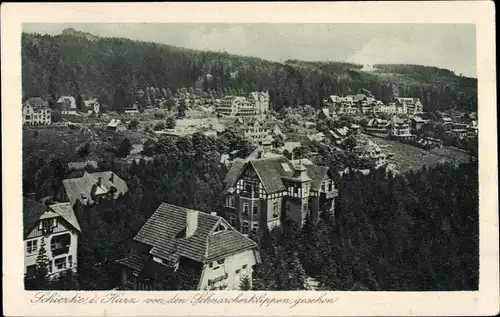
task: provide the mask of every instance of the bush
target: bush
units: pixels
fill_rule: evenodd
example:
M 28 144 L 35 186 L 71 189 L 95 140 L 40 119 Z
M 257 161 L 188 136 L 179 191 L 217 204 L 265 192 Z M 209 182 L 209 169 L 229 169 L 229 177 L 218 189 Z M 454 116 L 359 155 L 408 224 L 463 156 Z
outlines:
M 58 110 L 52 110 L 51 113 L 51 122 L 53 123 L 60 122 L 62 118 L 62 115 L 60 111 Z
M 128 127 L 130 129 L 136 129 L 139 124 L 139 120 L 136 118 L 133 119 L 129 122 Z
M 115 155 L 119 157 L 125 157 L 130 154 L 132 147 L 131 141 L 127 138 L 126 138 L 122 140 L 122 141 L 115 152 Z
M 165 124 L 165 128 L 170 129 L 174 129 L 176 125 L 176 121 L 173 117 L 169 117 L 168 119 L 167 117 Z
M 159 112 L 155 112 L 154 115 L 154 117 L 160 119 L 164 119 L 165 117 L 165 113 L 163 112 L 157 111 Z
M 157 131 L 164 130 L 165 128 L 165 123 L 161 122 L 156 124 L 155 123 L 154 130 Z
M 90 146 L 88 142 L 84 142 L 86 143 L 79 145 L 76 150 L 76 154 L 80 157 L 84 157 L 90 154 Z

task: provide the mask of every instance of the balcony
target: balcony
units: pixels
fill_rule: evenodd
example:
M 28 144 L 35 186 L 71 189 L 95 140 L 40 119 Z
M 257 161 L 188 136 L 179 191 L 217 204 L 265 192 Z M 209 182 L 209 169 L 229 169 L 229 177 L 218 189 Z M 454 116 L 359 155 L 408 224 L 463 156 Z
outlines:
M 250 198 L 256 198 L 254 199 L 260 198 L 259 193 L 258 191 L 249 192 L 247 191 L 241 191 L 240 194 L 241 197 Z
M 63 247 L 59 247 L 52 249 L 51 249 L 53 258 L 54 257 L 62 254 L 66 254 L 69 253 L 69 246 L 65 246 Z
M 334 189 L 326 192 L 322 192 L 321 195 L 323 198 L 327 199 L 331 199 L 335 198 L 339 195 L 339 191 L 336 189 Z
M 70 243 L 71 245 L 71 239 L 70 234 L 63 234 L 56 236 L 52 237 L 51 242 L 51 248 L 52 256 L 56 256 L 69 253 Z

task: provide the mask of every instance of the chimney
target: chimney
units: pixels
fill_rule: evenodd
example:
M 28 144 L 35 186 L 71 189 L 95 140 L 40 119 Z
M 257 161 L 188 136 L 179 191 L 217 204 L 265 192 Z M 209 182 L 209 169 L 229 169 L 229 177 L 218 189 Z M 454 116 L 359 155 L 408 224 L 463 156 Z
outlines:
M 114 174 L 115 173 L 111 172 L 110 179 L 109 179 L 112 184 L 114 181 Z
M 97 185 L 100 186 L 101 186 L 102 177 L 99 176 L 97 181 Z
M 197 229 L 198 225 L 198 211 L 194 210 L 189 210 L 186 215 L 186 237 L 189 237 L 193 235 Z

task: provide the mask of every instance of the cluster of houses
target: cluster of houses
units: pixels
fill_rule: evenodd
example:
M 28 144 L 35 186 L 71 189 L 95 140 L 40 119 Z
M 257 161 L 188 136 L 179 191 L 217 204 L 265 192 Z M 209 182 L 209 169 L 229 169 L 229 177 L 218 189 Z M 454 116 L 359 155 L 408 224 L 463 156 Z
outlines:
M 248 97 L 244 96 L 226 96 L 221 99 L 216 100 L 215 109 L 218 114 L 225 116 L 246 116 L 261 115 L 266 114 L 269 110 L 269 94 L 266 90 L 266 92 L 251 92 Z
M 348 114 L 346 115 L 363 114 L 379 113 L 398 114 L 406 114 L 413 115 L 423 113 L 423 106 L 419 98 L 399 97 L 386 105 L 381 101 L 376 99 L 369 94 L 356 94 L 354 95 L 341 96 L 331 95 L 328 99 L 323 101 L 324 107 L 327 108 L 331 116 Z
M 224 188 L 221 194 L 225 202 L 224 207 L 217 212 L 207 213 L 169 204 L 163 202 L 137 233 L 130 246 L 130 252 L 123 258 L 117 261 L 122 269 L 122 287 L 126 289 L 139 290 L 163 289 L 169 285 L 168 274 L 175 272 L 184 282 L 186 289 L 208 290 L 219 289 L 234 290 L 240 288 L 242 279 L 246 276 L 251 277 L 254 266 L 261 262 L 257 244 L 247 236 L 262 227 L 271 229 L 287 218 L 303 225 L 306 218 L 317 219 L 321 213 L 327 212 L 334 216 L 334 203 L 338 193 L 337 174 L 327 167 L 315 165 L 309 160 L 290 160 L 280 155 L 265 156 L 266 151 L 261 149 L 255 158 L 238 159 L 233 162 L 224 180 Z M 69 269 L 78 272 L 78 241 L 83 233 L 80 225 L 81 217 L 89 217 L 77 206 L 98 204 L 105 200 L 119 199 L 129 191 L 125 181 L 111 171 L 91 173 L 84 171 L 83 176 L 64 180 L 60 192 L 52 197 L 57 203 L 45 204 L 28 197 L 23 198 L 25 270 L 28 279 L 36 275 L 36 259 L 42 245 L 47 246 L 49 278 Z M 71 165 L 73 169 L 89 165 L 89 161 Z
M 82 233 L 79 217 L 84 216 L 78 213 L 77 203 L 87 206 L 98 203 L 106 199 L 117 199 L 128 192 L 128 187 L 124 180 L 111 171 L 92 173 L 85 172 L 81 177 L 63 180 L 59 192 L 50 199 L 55 201 L 52 205 L 37 201 L 30 194 L 23 198 L 23 234 L 25 259 L 24 272 L 28 278 L 35 276 L 36 272 L 36 261 L 41 247 L 45 246 L 48 259 L 48 277 L 53 277 L 69 269 L 76 272 L 78 267 L 78 240 Z M 95 162 L 75 162 L 67 166 L 72 170 L 95 164 Z
M 23 125 L 50 125 L 52 122 L 52 109 L 48 106 L 48 102 L 40 97 L 30 97 L 22 104 L 22 121 Z M 100 113 L 100 105 L 97 99 L 92 99 L 84 100 L 83 105 L 83 109 L 78 109 L 75 98 L 71 96 L 61 96 L 57 101 L 55 105 L 55 109 L 59 110 L 62 115 L 77 115 L 84 114 L 88 115 Z

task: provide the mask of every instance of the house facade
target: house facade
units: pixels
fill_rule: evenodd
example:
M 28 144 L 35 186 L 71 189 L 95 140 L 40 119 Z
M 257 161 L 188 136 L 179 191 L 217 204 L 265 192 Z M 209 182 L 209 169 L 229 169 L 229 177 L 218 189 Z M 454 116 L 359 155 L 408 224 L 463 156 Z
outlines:
M 266 114 L 269 110 L 269 94 L 266 90 L 266 92 L 253 92 L 249 94 L 248 100 L 250 104 L 254 107 L 255 111 L 255 113 L 259 115 Z
M 236 96 L 226 96 L 221 99 L 219 103 L 216 104 L 216 112 L 222 115 L 229 116 L 251 116 L 256 114 L 254 105 L 249 102 L 246 97 Z
M 423 113 L 423 106 L 419 98 L 399 97 L 397 98 L 396 99 L 396 104 L 400 106 L 404 106 L 406 108 L 406 112 L 405 113 L 412 115 L 419 114 Z
M 95 98 L 93 99 L 85 100 L 84 102 L 86 110 L 88 111 L 92 111 L 96 114 L 99 114 L 100 112 L 100 105 L 97 99 Z
M 394 117 L 391 123 L 391 128 L 389 134 L 389 135 L 393 137 L 402 138 L 406 139 L 415 137 L 416 136 L 411 134 L 410 124 L 408 123 L 404 120 Z
M 48 270 L 49 278 L 56 276 L 60 273 L 68 269 L 77 272 L 78 263 L 77 259 L 78 247 L 78 239 L 81 232 L 80 226 L 70 203 L 60 203 L 48 206 L 24 197 L 23 202 L 24 253 L 25 254 L 24 267 L 24 274 L 29 278 L 34 276 L 36 272 L 36 260 L 43 243 L 45 243 L 45 249 L 48 260 Z
M 359 158 L 367 159 L 373 162 L 377 168 L 386 164 L 387 162 L 387 155 L 383 153 L 378 145 L 369 139 L 368 142 L 364 144 L 361 144 L 356 147 L 355 152 Z
M 317 219 L 321 212 L 328 212 L 334 215 L 334 201 L 338 194 L 338 188 L 332 171 L 327 167 L 314 165 L 309 162 L 298 160 L 292 161 L 280 155 L 249 160 L 235 160 L 224 180 L 225 187 L 222 194 L 225 200 L 224 217 L 230 224 L 246 235 L 263 227 L 271 228 L 279 225 L 283 219 L 291 219 L 302 225 L 308 215 L 313 219 Z
M 239 290 L 242 278 L 246 276 L 251 277 L 254 265 L 260 262 L 260 258 L 257 248 L 257 244 L 237 231 L 226 221 L 214 213 L 210 214 L 165 203 L 162 203 L 151 217 L 139 231 L 135 237 L 130 253 L 118 262 L 122 267 L 122 280 L 124 288 L 134 290 L 161 290 L 165 289 L 188 290 Z
M 62 114 L 70 115 L 74 115 L 77 114 L 77 107 L 75 98 L 71 96 L 61 96 L 57 101 L 58 104 L 60 104 Z
M 32 97 L 27 100 L 23 106 L 22 114 L 22 118 L 23 125 L 51 125 L 51 110 L 48 106 L 48 103 L 39 97 Z
M 390 126 L 391 126 L 389 121 L 382 119 L 379 118 L 369 119 L 367 126 L 365 127 L 365 131 L 369 133 L 379 134 L 383 135 L 387 135 L 389 134 Z
M 246 118 L 240 117 L 236 119 L 235 124 L 239 133 L 245 137 L 249 138 L 258 143 L 259 143 L 266 139 L 272 135 L 273 131 L 272 127 L 263 120 L 256 117 Z

